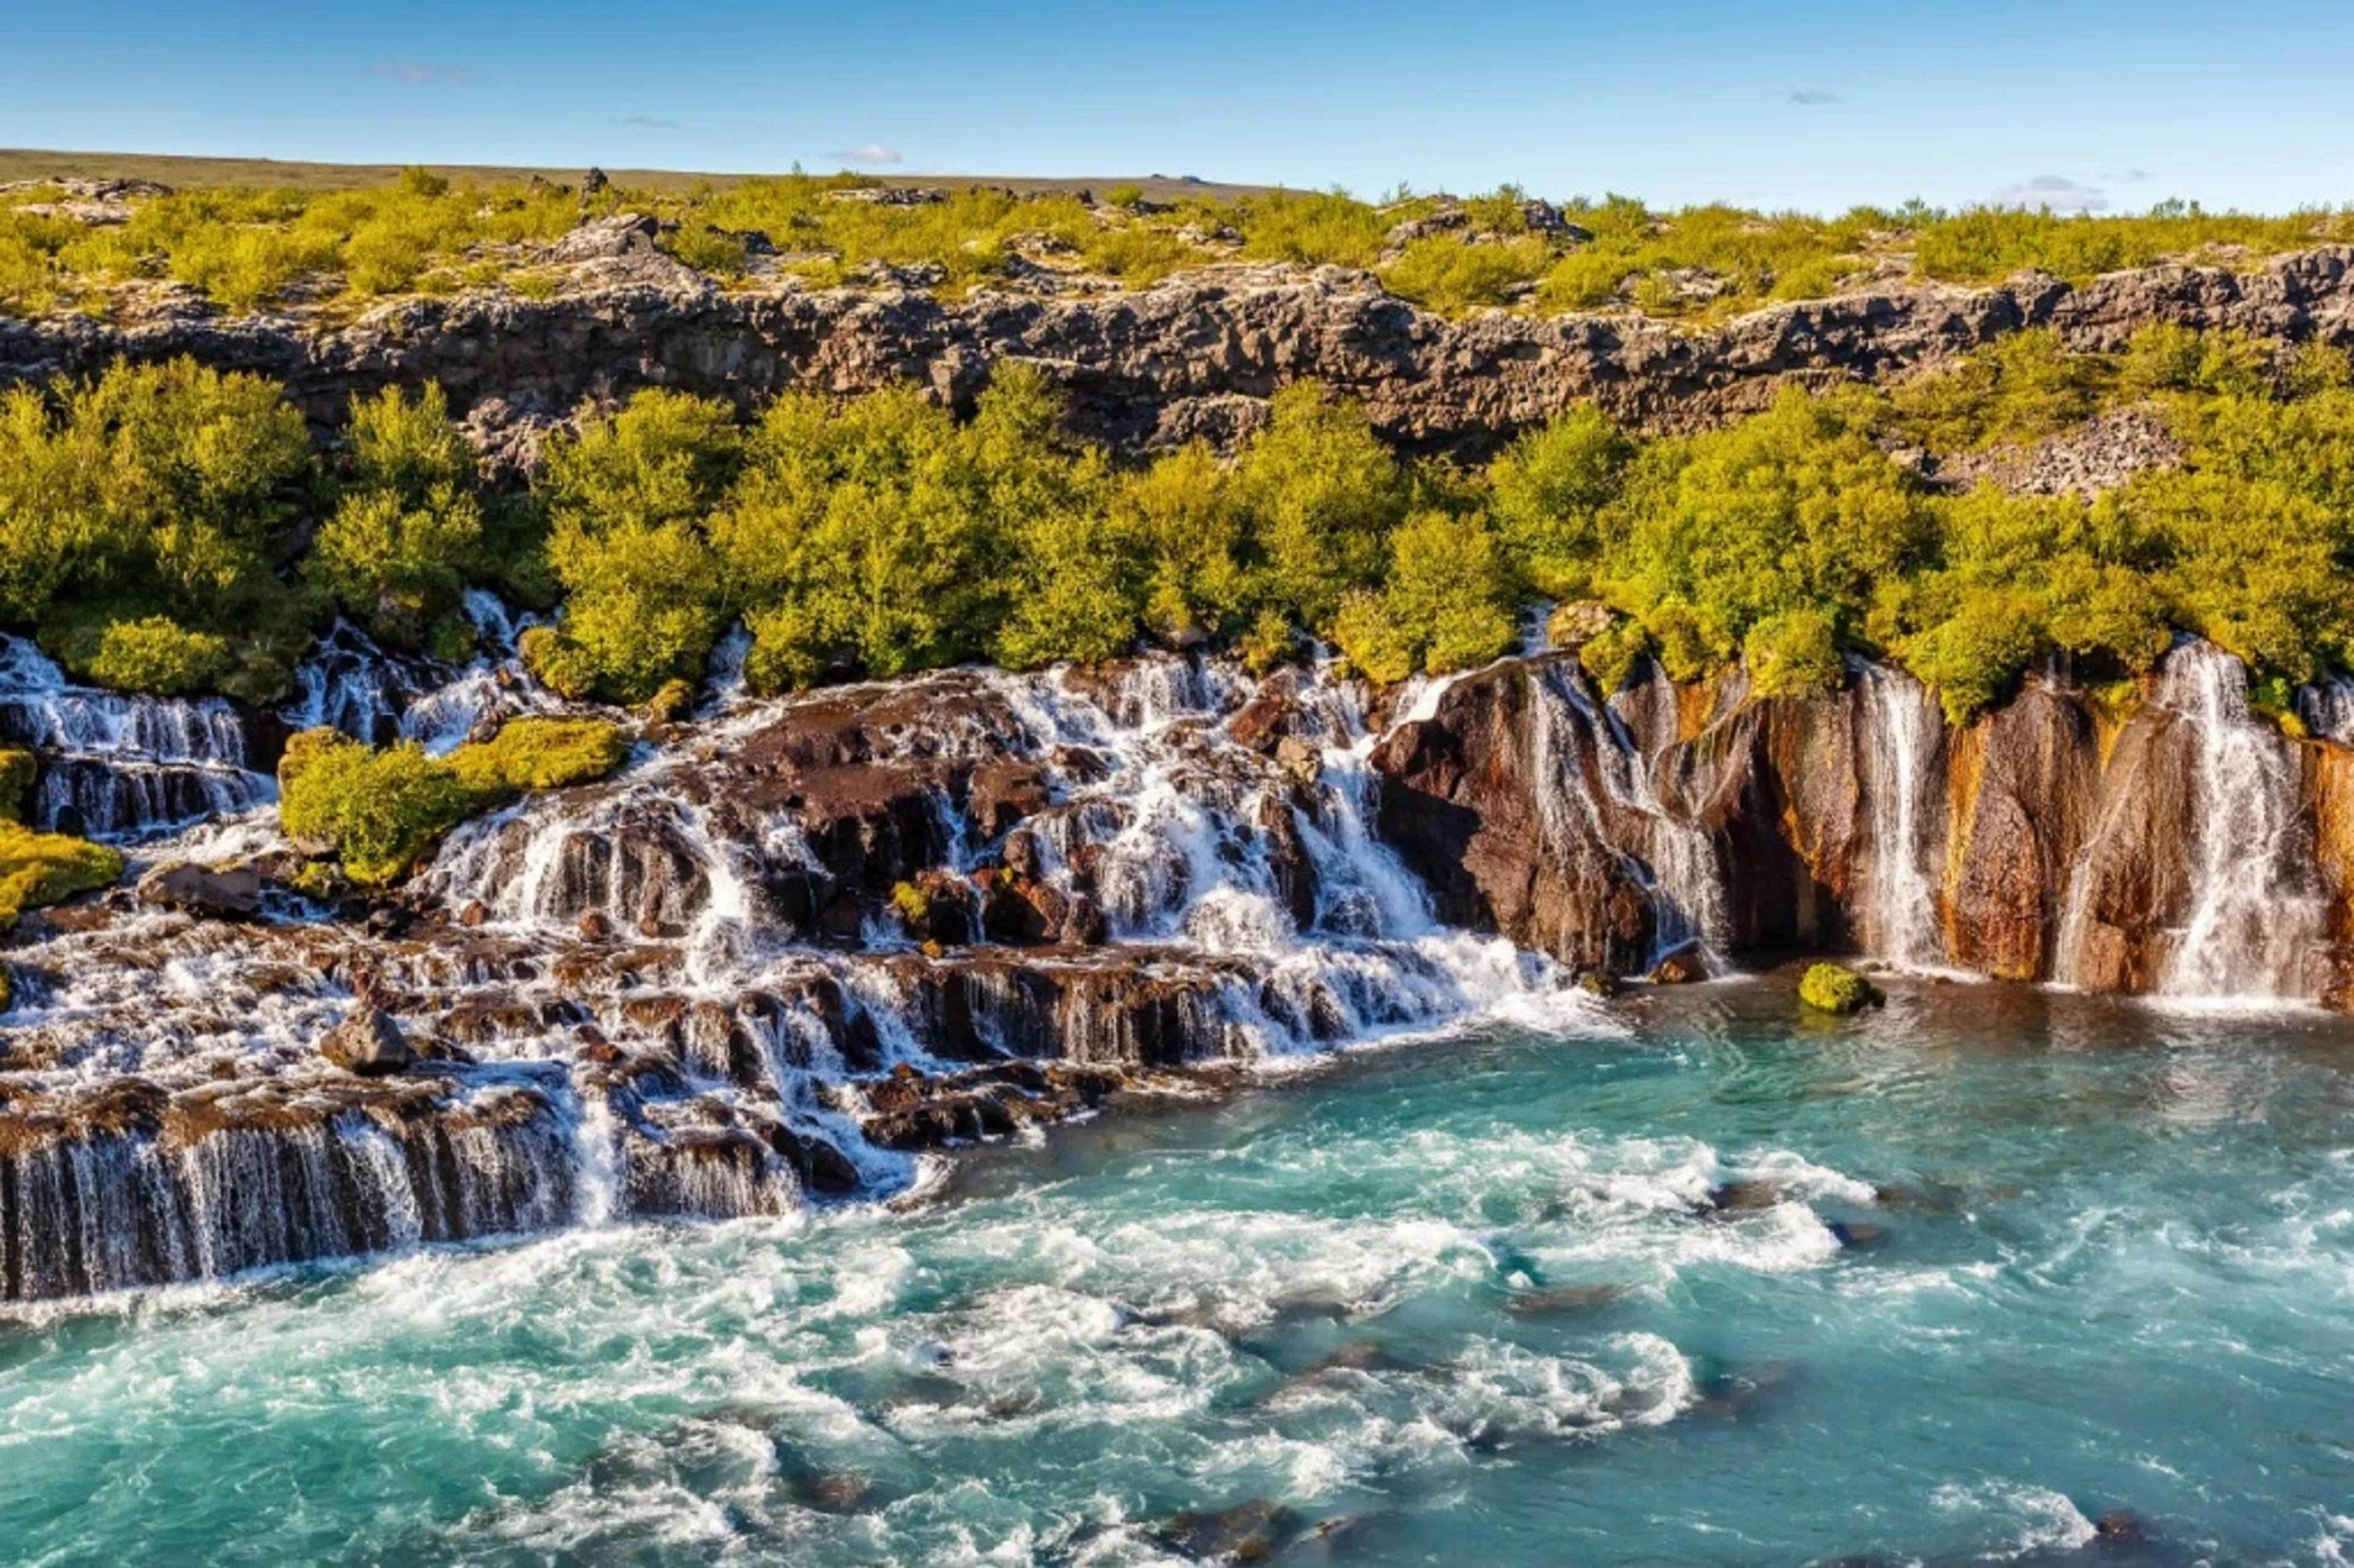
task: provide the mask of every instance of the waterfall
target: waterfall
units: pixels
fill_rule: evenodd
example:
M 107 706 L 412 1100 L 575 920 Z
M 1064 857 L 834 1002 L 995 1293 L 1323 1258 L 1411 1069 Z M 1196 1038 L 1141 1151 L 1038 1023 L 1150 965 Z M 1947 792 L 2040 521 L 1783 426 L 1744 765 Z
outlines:
M 470 1124 L 380 1122 L 359 1112 L 299 1125 L 222 1128 L 178 1140 L 141 1133 L 94 1133 L 0 1154 L 0 1300 L 42 1300 L 227 1277 L 266 1266 L 396 1248 L 420 1241 L 450 1241 L 542 1229 L 566 1217 L 574 1176 L 560 1132 L 542 1106 L 522 1118 Z
M 2247 671 L 2239 660 L 2205 642 L 2180 645 L 2168 657 L 2156 700 L 2180 715 L 2196 739 L 2190 909 L 2158 987 L 2161 994 L 2195 999 L 2292 999 L 2311 997 L 2318 987 L 2304 971 L 2325 938 L 2327 907 L 2299 823 L 2299 767 L 2293 747 L 2250 714 Z
M 101 840 L 129 842 L 249 810 L 275 800 L 274 780 L 248 766 L 248 743 L 242 718 L 233 705 L 219 698 L 162 698 L 103 691 L 77 684 L 27 641 L 0 635 L 0 744 L 28 747 L 36 757 L 39 776 L 31 811 L 36 825 Z
M 2302 687 L 2297 694 L 2297 713 L 2309 734 L 2342 745 L 2354 746 L 2354 678 L 2337 676 L 2317 683 Z
M 339 620 L 295 671 L 298 695 L 280 711 L 293 728 L 331 727 L 374 745 L 412 740 L 436 757 L 454 748 L 480 726 L 520 714 L 553 711 L 563 705 L 559 699 L 529 678 L 522 664 L 517 640 L 537 619 L 515 614 L 494 596 L 476 588 L 466 593 L 465 608 L 481 641 L 482 652 L 464 664 L 387 652 L 352 623 Z
M 1937 783 L 1936 753 L 1943 738 L 1943 724 L 1932 693 L 1914 678 L 1878 664 L 1866 664 L 1861 672 L 1863 779 L 1871 844 L 1858 914 L 1864 947 L 1872 957 L 1901 968 L 1929 970 L 1942 965 L 1946 956 L 1937 907 L 1937 880 L 1929 870 L 1933 853 L 1942 862 L 1942 847 L 1926 842 L 1932 808 L 1927 795 Z
M 1594 702 L 1578 675 L 1560 662 L 1532 668 L 1532 686 L 1536 705 L 1532 739 L 1532 777 L 1544 789 L 1540 798 L 1541 820 L 1556 855 L 1574 859 L 1575 824 L 1618 856 L 1651 904 L 1654 937 L 1650 964 L 1695 945 L 1710 973 L 1723 972 L 1731 924 L 1716 846 L 1706 830 L 1670 810 L 1658 794 L 1653 766 L 1615 708 Z M 1587 760 L 1603 793 L 1597 800 L 1586 775 Z

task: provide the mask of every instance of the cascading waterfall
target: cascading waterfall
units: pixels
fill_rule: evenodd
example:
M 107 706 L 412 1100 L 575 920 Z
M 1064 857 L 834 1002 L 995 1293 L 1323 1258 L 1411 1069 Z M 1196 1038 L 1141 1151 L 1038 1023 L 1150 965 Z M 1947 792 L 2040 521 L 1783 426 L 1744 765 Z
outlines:
M 1935 846 L 1925 842 L 1929 814 L 1928 792 L 1936 781 L 1935 753 L 1944 734 L 1933 693 L 1913 677 L 1878 664 L 1866 664 L 1859 673 L 1862 697 L 1864 782 L 1871 842 L 1859 918 L 1864 948 L 1872 957 L 1903 969 L 1928 969 L 1940 967 L 1946 958 L 1937 908 L 1937 884 L 1927 868 Z
M 2174 650 L 2166 662 L 2157 701 L 2179 713 L 2197 740 L 2190 911 L 2158 986 L 2161 994 L 2191 999 L 2294 999 L 2312 996 L 2317 988 L 2304 971 L 2321 944 L 2327 906 L 2298 832 L 2298 767 L 2293 750 L 2278 735 L 2254 722 L 2249 707 L 2247 671 L 2239 660 L 2207 643 L 2190 643 Z
M 1652 963 L 1695 946 L 1710 973 L 1723 972 L 1730 927 L 1717 849 L 1706 830 L 1670 812 L 1658 795 L 1650 763 L 1618 715 L 1606 705 L 1596 705 L 1579 678 L 1557 662 L 1532 669 L 1536 708 L 1532 737 L 1533 779 L 1559 786 L 1540 794 L 1541 817 L 1557 853 L 1564 853 L 1575 832 L 1567 810 L 1573 805 L 1591 839 L 1617 853 L 1651 903 L 1654 935 Z M 1604 793 L 1597 800 L 1588 781 L 1585 758 Z M 1626 822 L 1625 842 L 1617 822 Z
M 408 892 L 402 940 L 284 911 L 246 927 L 146 910 L 55 930 L 10 956 L 30 1055 L 0 1066 L 0 1297 L 51 1297 L 207 1277 L 304 1258 L 643 1215 L 778 1213 L 818 1196 L 907 1186 L 923 1147 L 872 1131 L 920 1083 L 1040 1064 L 1131 1071 L 1283 1056 L 1505 1009 L 1574 1017 L 1589 1005 L 1553 961 L 1437 922 L 1426 890 L 1373 831 L 1377 733 L 1358 686 L 1322 669 L 1266 677 L 1198 660 L 1155 656 L 1105 672 L 958 672 L 766 701 L 723 683 L 698 721 L 603 783 L 535 797 L 454 832 Z M 2299 965 L 2322 916 L 2298 838 L 2295 757 L 2247 715 L 2243 673 L 2212 650 L 2183 650 L 2158 696 L 2198 741 L 2196 893 L 2164 980 L 2175 994 L 2312 995 Z M 1719 842 L 1656 783 L 1661 761 L 1573 667 L 1553 657 L 1528 662 L 1527 769 L 1542 829 L 1564 862 L 1618 868 L 1650 900 L 1652 961 L 1694 944 L 1713 969 L 1733 939 Z M 1861 925 L 1877 955 L 1925 968 L 1939 959 L 1935 844 L 1942 733 L 1925 692 L 1891 671 L 1863 672 Z M 390 661 L 346 628 L 312 665 L 297 721 L 333 717 L 371 734 L 454 743 L 487 717 L 559 705 L 513 662 L 511 625 L 472 667 Z M 46 753 L 72 744 L 106 768 L 175 763 L 234 772 L 245 755 L 234 708 L 94 702 L 23 645 L 8 645 L 0 715 Z M 410 1074 L 371 1082 L 327 1067 L 315 1047 L 358 996 L 379 997 L 436 1058 Z M 1003 1117 L 970 1093 L 938 1114 L 953 1137 L 1006 1130 Z M 1392 726 L 1436 717 L 1451 687 L 1444 678 L 1394 694 Z M 906 898 L 965 913 L 919 927 Z
M 32 816 L 39 826 L 102 840 L 131 841 L 251 810 L 276 798 L 273 779 L 249 768 L 244 723 L 235 707 L 219 698 L 181 699 L 131 695 L 80 686 L 27 641 L 0 635 L 0 743 L 31 748 L 40 768 Z
M 373 745 L 411 740 L 437 757 L 451 750 L 485 722 L 562 706 L 560 700 L 527 677 L 520 658 L 517 641 L 536 618 L 517 615 L 493 595 L 473 588 L 465 595 L 465 611 L 476 630 L 482 651 L 465 665 L 387 652 L 359 629 L 340 619 L 295 672 L 298 694 L 281 713 L 294 728 L 331 727 Z

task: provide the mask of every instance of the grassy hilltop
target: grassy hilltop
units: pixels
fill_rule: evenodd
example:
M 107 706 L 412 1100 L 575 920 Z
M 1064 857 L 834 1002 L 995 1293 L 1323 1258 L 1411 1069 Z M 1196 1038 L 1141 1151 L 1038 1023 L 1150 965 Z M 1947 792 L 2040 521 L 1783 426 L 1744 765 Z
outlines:
M 299 307 L 329 313 L 405 293 L 502 288 L 544 295 L 565 286 L 546 251 L 587 214 L 641 211 L 662 220 L 666 251 L 727 287 L 854 284 L 880 278 L 955 292 L 1037 272 L 1092 277 L 1131 287 L 1224 260 L 1371 269 L 1398 296 L 1445 313 L 1499 307 L 1537 313 L 1628 309 L 1666 318 L 1716 319 L 1772 301 L 1820 298 L 1868 283 L 1912 278 L 1981 283 L 2032 268 L 2073 279 L 2175 257 L 2232 264 L 2354 236 L 2354 216 L 2334 209 L 2264 217 L 2168 203 L 2141 215 L 2084 218 L 2008 209 L 1856 208 L 1837 217 L 1758 213 L 1716 205 L 1659 211 L 1628 196 L 1544 202 L 1511 187 L 1466 198 L 1402 193 L 1376 203 L 1338 193 L 1257 189 L 1161 178 L 1097 182 L 923 178 L 896 186 L 861 175 L 716 176 L 623 170 L 593 196 L 575 189 L 578 175 L 523 169 L 346 166 L 11 151 L 1 158 L 0 311 L 114 310 L 123 288 L 168 279 L 233 310 Z M 175 188 L 93 207 L 57 180 L 155 179 Z

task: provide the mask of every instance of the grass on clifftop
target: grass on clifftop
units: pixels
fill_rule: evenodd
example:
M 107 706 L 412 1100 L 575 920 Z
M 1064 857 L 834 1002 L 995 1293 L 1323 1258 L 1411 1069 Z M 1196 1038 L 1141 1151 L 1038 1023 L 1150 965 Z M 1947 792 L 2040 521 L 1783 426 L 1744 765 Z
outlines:
M 939 181 L 896 193 L 867 176 L 803 175 L 708 180 L 628 174 L 591 198 L 543 176 L 503 170 L 355 169 L 342 185 L 318 178 L 228 180 L 203 164 L 184 189 L 132 200 L 128 222 L 95 225 L 75 218 L 54 184 L 0 192 L 0 311 L 113 310 L 122 284 L 170 279 L 234 310 L 357 305 L 382 297 L 503 286 L 540 296 L 564 286 L 545 249 L 583 217 L 629 210 L 659 217 L 672 255 L 726 285 L 786 274 L 822 287 L 885 280 L 955 291 L 1035 271 L 1088 274 L 1139 287 L 1180 270 L 1229 260 L 1373 269 L 1397 295 L 1439 312 L 1505 307 L 1538 313 L 1616 309 L 1670 318 L 1714 319 L 1771 301 L 1826 297 L 1859 281 L 1907 276 L 1980 283 L 2034 268 L 2073 280 L 2173 257 L 2234 264 L 2354 235 L 2345 210 L 2253 217 L 2166 202 L 2140 215 L 2074 217 L 2005 208 L 1859 207 L 1837 217 L 1755 212 L 1715 204 L 1663 211 L 1618 195 L 1533 206 L 1513 186 L 1466 199 L 1398 193 L 1376 205 L 1338 192 L 1250 191 L 1172 181 L 1096 190 L 1037 182 Z M 50 173 L 84 175 L 106 166 L 98 155 L 59 156 Z

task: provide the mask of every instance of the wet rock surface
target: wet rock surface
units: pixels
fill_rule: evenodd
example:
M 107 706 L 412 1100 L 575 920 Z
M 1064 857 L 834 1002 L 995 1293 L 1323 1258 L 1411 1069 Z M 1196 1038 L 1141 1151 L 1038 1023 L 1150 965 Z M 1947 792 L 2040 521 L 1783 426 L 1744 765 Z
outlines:
M 372 901 L 322 887 L 265 807 L 186 830 L 161 798 L 118 820 L 137 883 L 27 916 L 5 953 L 15 1004 L 0 1034 L 0 1298 L 36 1298 L 129 1288 L 320 1256 L 640 1216 L 759 1214 L 917 1187 L 921 1160 L 1259 1060 L 1463 1019 L 1492 1006 L 1597 1008 L 1626 980 L 1702 981 L 1758 948 L 1857 949 L 1883 961 L 2116 990 L 2341 999 L 2354 972 L 2354 768 L 2338 741 L 2290 738 L 2249 710 L 2244 672 L 2213 650 L 2186 643 L 2123 705 L 2048 672 L 1966 730 L 1947 729 L 1917 683 L 1873 668 L 1827 697 L 1751 701 L 1739 677 L 1680 690 L 1652 670 L 1604 694 L 1569 657 L 1542 655 L 1380 696 L 1303 669 L 1256 679 L 1211 661 L 1165 656 L 1029 677 L 970 670 L 671 715 L 635 765 L 606 782 L 544 794 L 459 828 L 406 887 Z M 262 719 L 199 704 L 109 704 L 16 653 L 0 715 L 25 739 L 105 777 L 172 763 L 227 778 L 274 747 Z M 494 657 L 469 669 L 395 669 L 340 644 L 309 672 L 302 717 L 452 745 L 491 715 L 547 700 Z

